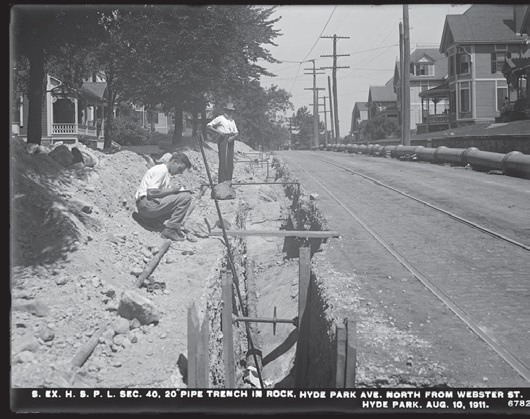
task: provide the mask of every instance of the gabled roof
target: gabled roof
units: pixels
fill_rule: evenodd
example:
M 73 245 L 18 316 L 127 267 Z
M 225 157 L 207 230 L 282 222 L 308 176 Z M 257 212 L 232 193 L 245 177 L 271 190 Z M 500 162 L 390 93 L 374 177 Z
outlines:
M 448 66 L 447 59 L 445 54 L 440 53 L 438 49 L 432 48 L 426 49 L 417 49 L 411 54 L 410 59 L 410 64 L 415 63 L 419 61 L 424 58 L 434 63 L 434 76 L 429 77 L 436 79 L 444 78 L 448 72 Z M 411 80 L 424 79 L 429 76 L 418 76 L 411 75 Z
M 522 40 L 515 33 L 515 12 L 514 5 L 490 4 L 474 4 L 467 11 L 460 15 L 447 15 L 445 21 L 441 44 L 440 45 L 440 52 L 445 52 L 452 43 L 462 44 L 491 43 L 497 43 L 515 41 L 519 42 Z
M 103 101 L 106 97 L 107 82 L 84 82 L 80 90 L 80 94 L 85 98 L 94 100 Z
M 360 111 L 368 111 L 368 103 L 366 102 L 355 102 L 354 107 L 355 108 L 356 108 Z
M 370 86 L 369 93 L 369 102 L 394 102 L 397 100 L 397 96 L 393 89 L 393 85 L 386 85 L 384 86 Z

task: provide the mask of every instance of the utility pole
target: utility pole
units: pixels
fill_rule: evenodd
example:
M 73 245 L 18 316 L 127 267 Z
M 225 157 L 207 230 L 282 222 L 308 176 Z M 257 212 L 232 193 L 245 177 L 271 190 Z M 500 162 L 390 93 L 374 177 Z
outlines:
M 318 110 L 320 111 L 317 112 L 323 112 L 324 114 L 324 120 L 325 140 L 325 144 L 327 147 L 328 143 L 328 139 L 327 120 L 327 113 L 330 112 L 326 110 L 326 96 L 323 96 L 323 103 L 318 103 L 319 108 L 321 106 L 325 107 L 323 111 Z M 310 104 L 311 107 L 314 104 Z
M 336 138 L 338 143 L 340 140 L 340 135 L 338 113 L 338 105 L 337 84 L 337 80 L 336 73 L 337 69 L 342 68 L 349 68 L 349 66 L 337 66 L 337 57 L 342 56 L 349 56 L 349 54 L 338 55 L 336 51 L 336 47 L 337 39 L 349 39 L 349 37 L 342 37 L 335 35 L 331 36 L 322 36 L 321 38 L 333 38 L 333 55 L 320 55 L 323 57 L 333 57 L 333 67 L 324 67 L 321 69 L 332 68 L 333 86 L 334 121 Z
M 318 148 L 319 144 L 319 139 L 318 116 L 318 90 L 325 90 L 316 87 L 316 75 L 319 74 L 326 74 L 322 72 L 321 73 L 317 73 L 315 66 L 315 60 L 308 60 L 313 62 L 313 69 L 303 69 L 306 70 L 312 70 L 313 78 L 313 88 L 306 88 L 303 90 L 313 90 L 313 106 L 314 128 L 314 138 L 313 145 Z M 304 73 L 307 74 L 312 74 L 310 73 Z
M 335 135 L 335 130 L 333 120 L 334 122 L 333 115 L 334 117 L 332 102 L 332 94 L 330 76 L 328 76 L 328 92 L 329 96 L 330 112 L 330 122 L 332 134 L 332 143 L 337 144 L 336 138 Z
M 403 41 L 403 24 L 401 21 L 399 24 L 399 38 L 400 60 L 399 66 L 400 72 L 399 88 L 399 92 L 400 118 L 400 134 L 401 142 L 403 145 L 404 135 L 404 105 L 403 101 L 404 95 L 404 74 Z
M 404 28 L 403 43 L 403 82 L 404 86 L 403 97 L 403 133 L 402 144 L 408 146 L 410 145 L 410 110 L 411 112 L 410 103 L 410 47 L 409 24 L 409 15 L 408 4 L 403 4 L 403 24 Z
M 326 96 L 323 96 L 324 116 L 324 120 L 325 138 L 325 142 L 326 148 L 328 145 L 328 138 L 327 119 L 327 113 L 328 111 L 326 109 Z

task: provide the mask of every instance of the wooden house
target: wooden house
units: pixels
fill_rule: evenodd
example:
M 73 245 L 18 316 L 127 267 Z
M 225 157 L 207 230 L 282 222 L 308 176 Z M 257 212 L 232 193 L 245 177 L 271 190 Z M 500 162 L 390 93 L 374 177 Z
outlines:
M 494 122 L 502 109 L 505 97 L 512 96 L 502 70 L 508 57 L 521 54 L 527 47 L 523 44 L 521 36 L 517 35 L 515 24 L 518 6 L 497 4 L 473 4 L 464 14 L 446 16 L 441 42 L 439 50 L 448 57 L 448 76 L 447 83 L 450 102 L 449 117 L 451 127 L 482 122 Z
M 435 48 L 418 48 L 410 54 L 410 127 L 412 132 L 420 133 L 447 128 L 449 128 L 449 118 L 445 111 L 449 109 L 449 100 L 448 96 L 433 95 L 434 96 L 424 96 L 420 93 L 433 89 L 438 88 L 446 82 L 447 72 L 447 58 Z M 400 64 L 399 60 L 395 65 L 394 76 L 394 87 L 397 97 L 397 105 L 401 119 L 401 83 L 402 77 Z
M 64 84 L 59 79 L 47 74 L 46 81 L 46 92 L 44 97 L 41 115 L 42 139 L 42 144 L 51 144 L 60 141 L 67 143 L 76 143 L 82 136 L 94 139 L 102 138 L 103 134 L 107 104 L 106 82 L 85 82 L 78 91 Z M 29 102 L 27 96 L 19 96 L 12 123 L 12 133 L 27 141 L 27 130 Z

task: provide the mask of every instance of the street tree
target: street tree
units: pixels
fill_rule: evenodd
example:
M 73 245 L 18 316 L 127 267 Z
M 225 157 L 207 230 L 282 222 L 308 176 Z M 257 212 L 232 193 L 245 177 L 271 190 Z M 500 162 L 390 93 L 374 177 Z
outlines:
M 311 114 L 306 106 L 305 106 L 298 109 L 294 117 L 293 122 L 298 128 L 298 133 L 293 136 L 293 141 L 292 145 L 293 149 L 309 149 L 311 146 L 311 141 L 313 134 L 314 126 L 313 115 Z
M 283 89 L 279 89 L 275 84 L 268 88 L 263 88 L 257 80 L 253 80 L 244 84 L 238 91 L 238 95 L 234 99 L 236 106 L 236 112 L 234 116 L 236 120 L 241 140 L 254 148 L 260 145 L 265 148 L 277 147 L 285 138 L 285 133 L 280 130 L 276 115 L 294 108 L 290 101 L 290 94 Z
M 278 19 L 270 19 L 273 8 L 263 8 L 251 5 L 235 6 L 222 5 L 192 6 L 177 5 L 173 6 L 137 6 L 125 17 L 127 21 L 123 33 L 130 52 L 124 57 L 120 70 L 128 82 L 124 88 L 126 97 L 130 100 L 150 107 L 161 106 L 164 111 L 174 111 L 176 124 L 172 144 L 180 143 L 182 132 L 182 113 L 185 108 L 194 113 L 202 111 L 208 101 L 220 102 L 230 96 L 235 97 L 247 81 L 257 79 L 262 75 L 271 75 L 256 62 L 261 59 L 270 62 L 277 62 L 263 46 L 272 42 L 279 32 L 272 27 Z

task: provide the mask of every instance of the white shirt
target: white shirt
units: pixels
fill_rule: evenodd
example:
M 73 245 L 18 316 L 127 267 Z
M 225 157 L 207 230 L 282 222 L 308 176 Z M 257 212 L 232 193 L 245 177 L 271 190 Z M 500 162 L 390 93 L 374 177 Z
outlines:
M 146 172 L 141 181 L 140 185 L 135 194 L 135 199 L 137 200 L 144 196 L 147 196 L 147 190 L 152 188 L 163 189 L 169 188 L 170 184 L 171 176 L 167 167 L 166 164 L 159 164 L 152 167 Z
M 234 120 L 226 118 L 224 115 L 219 115 L 207 124 L 208 127 L 211 127 L 217 130 L 222 134 L 238 133 L 238 131 Z

